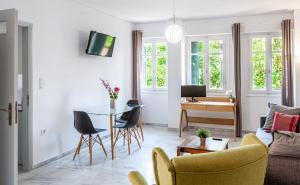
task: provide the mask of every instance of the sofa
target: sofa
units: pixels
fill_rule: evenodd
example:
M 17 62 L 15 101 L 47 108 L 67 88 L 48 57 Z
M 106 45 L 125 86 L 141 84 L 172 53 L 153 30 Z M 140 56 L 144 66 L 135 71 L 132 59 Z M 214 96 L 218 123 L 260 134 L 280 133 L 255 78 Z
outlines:
M 300 156 L 298 157 L 292 157 L 285 155 L 286 156 L 279 155 L 275 155 L 269 154 L 268 156 L 268 160 L 267 171 L 265 179 L 265 185 L 299 185 L 300 183 L 300 174 L 299 176 L 300 168 Z M 266 118 L 267 117 L 263 116 L 260 119 L 260 124 L 261 128 L 258 129 L 256 135 L 259 139 L 269 146 L 271 145 L 273 141 L 273 137 L 272 133 L 268 133 L 266 132 L 262 129 L 265 123 Z M 299 129 L 298 127 L 298 131 L 299 133 Z
M 152 154 L 154 173 L 156 185 L 236 185 L 263 185 L 266 171 L 267 161 L 268 147 L 253 134 L 246 134 L 243 139 L 240 147 L 222 151 L 202 154 L 198 154 L 176 157 L 171 160 L 161 148 L 154 148 Z M 147 185 L 147 183 L 141 174 L 136 171 L 131 171 L 128 176 L 132 185 Z

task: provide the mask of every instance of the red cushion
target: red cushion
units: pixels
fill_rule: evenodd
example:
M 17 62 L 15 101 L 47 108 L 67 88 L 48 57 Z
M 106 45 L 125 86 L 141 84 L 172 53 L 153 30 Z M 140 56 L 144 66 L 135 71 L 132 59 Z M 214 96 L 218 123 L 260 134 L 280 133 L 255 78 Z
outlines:
M 277 130 L 278 131 L 285 131 L 296 132 L 298 123 L 299 121 L 300 116 L 298 115 L 288 115 L 283 113 L 275 112 L 274 116 L 274 120 L 272 130 L 273 131 Z

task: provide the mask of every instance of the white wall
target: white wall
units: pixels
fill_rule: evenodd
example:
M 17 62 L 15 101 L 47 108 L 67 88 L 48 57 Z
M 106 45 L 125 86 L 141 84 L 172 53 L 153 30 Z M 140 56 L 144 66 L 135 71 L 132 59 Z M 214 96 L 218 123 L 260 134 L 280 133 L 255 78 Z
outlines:
M 295 67 L 294 85 L 294 92 L 295 100 L 295 104 L 298 108 L 300 105 L 300 95 L 299 97 L 300 91 L 300 10 L 295 10 L 294 13 L 294 47 L 295 55 L 294 62 Z
M 240 22 L 242 26 L 242 78 L 243 78 L 242 82 L 243 125 L 243 130 L 248 130 L 255 131 L 259 126 L 259 116 L 268 112 L 267 103 L 270 102 L 280 103 L 280 96 L 267 96 L 251 95 L 248 93 L 246 81 L 247 81 L 247 63 L 249 63 L 248 54 L 247 34 L 261 32 L 280 32 L 281 20 L 289 18 L 293 18 L 293 14 L 290 12 L 282 12 L 284 13 L 266 14 L 253 16 L 233 17 L 214 19 L 188 20 L 182 21 L 184 32 L 186 36 L 210 35 L 227 34 L 231 34 L 231 26 L 233 23 Z M 175 83 L 169 83 L 168 94 L 169 113 L 168 118 L 172 117 L 175 119 L 168 119 L 168 126 L 174 128 L 179 128 L 179 107 L 180 98 L 179 87 L 182 81 L 174 76 L 173 69 L 180 76 L 183 67 L 182 64 L 185 64 L 185 58 L 181 63 L 177 62 L 181 55 L 177 56 L 183 48 L 184 41 L 173 48 L 171 53 L 169 50 L 169 64 L 173 64 L 177 66 L 169 68 L 169 80 L 176 78 Z M 143 31 L 145 37 L 164 37 L 164 31 L 167 25 L 166 21 L 158 23 L 140 24 L 135 25 L 135 28 Z M 229 81 L 228 82 L 228 89 L 234 89 L 234 78 L 233 74 L 234 65 L 233 67 L 232 43 L 230 43 L 231 47 L 230 46 L 229 69 L 227 72 Z M 165 106 L 161 106 L 161 108 L 154 111 L 159 112 L 164 111 Z M 218 116 L 225 116 L 212 113 L 209 115 Z M 169 102 L 174 102 L 171 107 Z M 146 101 L 151 102 L 151 99 Z M 173 58 L 176 61 L 172 61 Z M 185 66 L 187 69 L 189 66 Z M 147 98 L 152 98 L 148 96 Z
M 142 91 L 141 96 L 142 102 L 145 107 L 143 107 L 142 118 L 144 123 L 166 125 L 168 122 L 168 93 L 165 91 L 161 91 L 151 92 L 144 90 L 146 91 Z
M 79 136 L 73 127 L 73 110 L 78 109 L 97 111 L 102 110 L 109 106 L 109 99 L 104 89 L 100 83 L 98 78 L 102 78 L 110 81 L 112 85 L 121 87 L 121 94 L 118 100 L 118 106 L 123 105 L 131 96 L 131 32 L 132 26 L 130 23 L 117 19 L 96 11 L 95 9 L 82 6 L 69 0 L 46 0 L 42 1 L 36 0 L 0 0 L 0 9 L 16 8 L 19 12 L 19 20 L 25 21 L 33 24 L 33 107 L 34 111 L 33 120 L 33 163 L 36 164 L 75 148 L 78 142 Z M 86 46 L 90 29 L 116 36 L 117 38 L 114 53 L 112 58 L 88 56 L 83 53 Z M 108 119 L 97 118 L 99 127 L 108 127 Z M 45 83 L 44 89 L 39 89 L 39 79 L 43 79 Z M 44 135 L 40 134 L 42 129 L 47 130 Z

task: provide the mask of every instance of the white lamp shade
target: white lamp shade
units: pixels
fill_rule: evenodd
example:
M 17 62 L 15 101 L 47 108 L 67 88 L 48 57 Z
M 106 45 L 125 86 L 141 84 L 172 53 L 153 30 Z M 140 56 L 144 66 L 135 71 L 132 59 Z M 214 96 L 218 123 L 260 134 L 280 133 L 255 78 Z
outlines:
M 183 37 L 183 32 L 182 28 L 178 25 L 177 24 L 173 24 L 171 25 L 166 28 L 165 35 L 167 41 L 171 43 L 175 44 L 181 41 Z

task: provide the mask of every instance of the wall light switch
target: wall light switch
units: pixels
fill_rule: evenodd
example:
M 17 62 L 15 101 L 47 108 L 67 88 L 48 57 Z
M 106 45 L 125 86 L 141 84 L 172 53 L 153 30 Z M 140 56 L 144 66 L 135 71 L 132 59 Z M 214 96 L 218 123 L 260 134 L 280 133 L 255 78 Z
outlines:
M 43 78 L 39 78 L 39 89 L 44 89 L 45 87 L 45 80 Z

